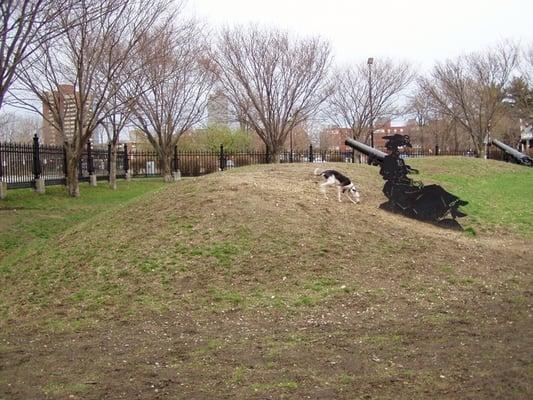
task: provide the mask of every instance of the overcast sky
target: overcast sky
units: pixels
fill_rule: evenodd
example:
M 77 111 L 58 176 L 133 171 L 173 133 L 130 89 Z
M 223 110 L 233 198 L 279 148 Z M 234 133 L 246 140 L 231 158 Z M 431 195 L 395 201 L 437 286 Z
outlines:
M 431 68 L 434 62 L 478 50 L 504 39 L 515 39 L 525 43 L 533 43 L 533 0 L 330 0 L 188 0 L 187 11 L 208 22 L 215 27 L 226 25 L 256 23 L 275 26 L 302 35 L 319 35 L 330 40 L 337 62 L 347 63 L 372 57 L 389 57 L 412 61 L 423 69 Z

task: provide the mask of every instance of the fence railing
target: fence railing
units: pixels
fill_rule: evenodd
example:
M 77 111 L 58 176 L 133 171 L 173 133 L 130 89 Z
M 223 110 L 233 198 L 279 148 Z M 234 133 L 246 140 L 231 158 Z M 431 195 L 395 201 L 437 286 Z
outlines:
M 426 148 L 408 148 L 404 150 L 403 155 L 405 157 L 417 157 L 434 156 L 438 155 L 443 156 L 456 156 L 473 157 L 477 157 L 478 153 L 471 149 L 465 150 L 458 150 L 440 149 L 437 145 L 434 149 Z M 386 151 L 383 147 L 382 151 Z
M 355 162 L 366 162 L 365 158 L 356 152 L 314 149 L 312 145 L 304 150 L 283 151 L 279 155 L 279 159 L 275 160 L 265 151 L 227 151 L 221 146 L 219 151 L 183 151 L 175 147 L 172 162 L 172 171 L 180 171 L 182 176 L 197 176 L 237 167 L 272 162 L 288 163 Z M 36 136 L 32 144 L 0 143 L 0 181 L 7 183 L 7 188 L 35 187 L 36 179 L 43 179 L 46 185 L 66 184 L 66 155 L 63 146 L 42 145 Z M 161 165 L 157 151 L 131 149 L 125 144 L 119 146 L 116 159 L 116 173 L 118 178 L 123 178 L 128 174 L 132 177 L 150 177 L 162 175 Z M 79 162 L 78 169 L 78 177 L 80 181 L 87 181 L 91 175 L 95 175 L 97 180 L 108 179 L 111 167 L 111 146 L 94 146 L 89 142 Z M 476 156 L 473 151 L 442 151 L 437 148 L 434 150 L 409 149 L 404 157 L 416 157 L 442 155 Z

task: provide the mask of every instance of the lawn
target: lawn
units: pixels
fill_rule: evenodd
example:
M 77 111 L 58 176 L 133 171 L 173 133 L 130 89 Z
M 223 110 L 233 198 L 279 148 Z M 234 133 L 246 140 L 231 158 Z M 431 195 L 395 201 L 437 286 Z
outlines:
M 87 220 L 105 211 L 124 207 L 129 202 L 149 192 L 159 190 L 164 186 L 160 179 L 144 179 L 129 181 L 119 181 L 117 191 L 109 190 L 106 184 L 101 182 L 98 187 L 90 187 L 87 182 L 81 184 L 82 197 L 76 198 L 69 198 L 63 186 L 47 186 L 45 194 L 37 194 L 31 189 L 24 189 L 10 190 L 8 197 L 0 202 L 0 260 L 7 255 L 11 255 L 30 245 L 34 246 L 44 244 L 46 240 L 64 231 L 70 227 Z
M 366 165 L 326 164 L 351 176 L 363 193 L 361 205 L 325 199 L 318 191 L 318 178 L 312 175 L 314 164 L 251 166 L 166 185 L 141 180 L 124 189 L 122 200 L 103 187 L 91 202 L 92 188 L 83 189 L 81 199 L 68 199 L 50 192 L 41 201 L 29 191 L 12 196 L 0 212 L 13 218 L 14 209 L 24 204 L 50 221 L 71 214 L 56 230 L 32 222 L 30 210 L 1 227 L 2 236 L 19 244 L 8 246 L 0 263 L 0 360 L 0 398 L 167 399 L 359 399 L 494 398 L 521 399 L 531 397 L 532 321 L 531 309 L 533 220 L 531 195 L 532 169 L 491 161 L 443 157 L 407 161 L 422 171 L 419 180 L 438 183 L 469 201 L 462 223 L 467 231 L 452 231 L 391 214 L 378 207 L 385 200 L 377 168 Z
M 496 228 L 518 232 L 526 236 L 533 236 L 533 169 L 492 160 L 472 160 L 465 158 L 449 157 L 453 162 L 444 163 L 445 169 L 440 158 L 433 157 L 423 160 L 419 159 L 409 160 L 410 164 L 421 170 L 422 174 L 416 178 L 425 181 L 433 180 L 440 183 L 461 197 L 469 200 L 468 212 L 473 223 L 481 229 L 489 229 Z

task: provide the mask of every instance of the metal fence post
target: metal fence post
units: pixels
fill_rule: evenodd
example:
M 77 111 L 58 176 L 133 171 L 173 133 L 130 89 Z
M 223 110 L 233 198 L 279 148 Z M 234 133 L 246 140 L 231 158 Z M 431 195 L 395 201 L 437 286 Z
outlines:
M 80 157 L 78 163 L 78 175 L 79 179 L 83 178 L 83 164 L 81 156 Z
M 45 180 L 42 176 L 42 169 L 40 157 L 40 148 L 39 139 L 36 133 L 33 138 L 33 172 L 34 176 L 35 190 L 37 193 L 44 194 L 45 192 Z
M 313 163 L 314 161 L 313 151 L 313 147 L 312 144 L 310 144 L 309 149 L 309 162 Z
M 4 173 L 3 171 L 4 167 L 3 162 L 3 157 L 2 153 L 3 147 L 2 143 L 0 143 L 0 200 L 5 199 L 7 196 L 7 182 L 4 181 L 3 177 Z
M 174 147 L 173 167 L 173 177 L 174 181 L 177 181 L 181 179 L 181 172 L 179 168 L 178 148 L 178 147 L 176 144 Z
M 89 175 L 89 180 L 90 186 L 94 186 L 93 187 L 97 186 L 97 177 L 95 173 L 94 164 L 94 158 L 92 152 L 92 144 L 91 140 L 88 140 L 87 145 L 87 171 Z
M 435 155 L 438 156 L 439 154 L 439 147 L 438 145 L 439 144 L 435 145 Z
M 67 175 L 68 171 L 67 170 L 68 168 L 67 163 L 68 163 L 67 159 L 66 142 L 65 143 L 63 146 L 63 169 L 65 181 L 65 185 L 67 185 Z
M 178 147 L 176 144 L 174 147 L 173 168 L 174 173 L 175 172 L 178 172 L 179 168 L 178 151 Z
M 87 168 L 89 175 L 95 174 L 94 173 L 94 161 L 92 153 L 92 145 L 91 140 L 88 140 L 87 145 Z
M 3 151 L 3 146 L 1 142 L 0 144 L 0 181 L 1 183 L 4 174 L 3 169 L 4 171 L 3 158 L 3 154 L 2 149 Z
M 34 179 L 36 180 L 40 178 L 42 172 L 41 168 L 40 159 L 40 154 L 39 139 L 36 133 L 33 138 L 33 169 Z
M 226 157 L 225 157 L 223 145 L 221 143 L 220 148 L 220 155 L 219 160 L 220 164 L 219 167 L 221 171 L 224 171 L 226 168 Z
M 123 167 L 126 179 L 130 178 L 129 177 L 128 172 L 129 174 L 129 165 L 128 148 L 126 142 L 124 145 L 123 163 Z
M 107 167 L 108 177 L 110 176 L 111 172 L 111 143 L 108 143 L 107 161 Z

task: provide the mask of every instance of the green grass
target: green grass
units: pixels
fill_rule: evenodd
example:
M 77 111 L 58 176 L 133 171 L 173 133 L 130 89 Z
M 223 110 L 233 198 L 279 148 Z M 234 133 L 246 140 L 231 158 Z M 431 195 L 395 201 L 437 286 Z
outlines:
M 108 188 L 106 182 L 100 182 L 97 187 L 90 187 L 86 182 L 80 185 L 81 196 L 77 198 L 68 197 L 64 186 L 50 186 L 46 188 L 46 194 L 36 194 L 32 189 L 19 189 L 9 190 L 7 198 L 0 202 L 0 261 L 4 255 L 11 255 L 31 246 L 43 244 L 49 239 L 68 229 L 105 211 L 122 206 L 144 194 L 155 191 L 163 187 L 164 183 L 159 179 L 145 179 L 129 181 L 119 181 L 117 190 L 113 191 Z
M 298 382 L 290 381 L 285 381 L 272 383 L 268 383 L 254 384 L 250 386 L 254 392 L 266 392 L 277 389 L 286 390 L 294 390 L 298 388 Z
M 529 236 L 533 234 L 533 168 L 525 167 L 493 160 L 470 159 L 454 157 L 434 158 L 424 159 L 409 159 L 407 163 L 420 170 L 422 174 L 411 176 L 417 180 L 421 180 L 425 183 L 430 180 L 439 183 L 451 192 L 470 202 L 464 209 L 476 227 L 483 229 L 492 228 L 507 230 Z M 477 229 L 466 226 L 468 234 L 474 235 Z
M 82 383 L 74 383 L 70 384 L 58 382 L 51 382 L 42 388 L 43 392 L 48 396 L 63 396 L 67 397 L 73 393 L 82 394 L 86 392 L 90 389 L 89 385 Z
M 236 368 L 235 369 L 232 375 L 231 382 L 237 384 L 242 384 L 244 381 L 248 370 L 245 366 L 240 366 Z

